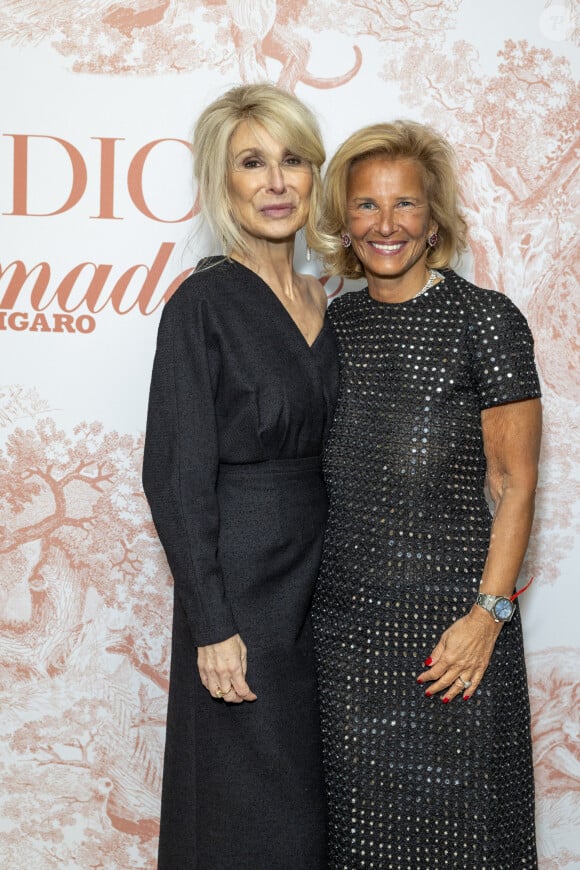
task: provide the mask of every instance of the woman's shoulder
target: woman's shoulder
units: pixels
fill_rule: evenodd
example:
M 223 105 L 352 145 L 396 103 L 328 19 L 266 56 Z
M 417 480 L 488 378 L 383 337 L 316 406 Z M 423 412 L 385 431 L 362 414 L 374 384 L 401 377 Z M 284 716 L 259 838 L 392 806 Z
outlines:
M 233 286 L 232 275 L 232 262 L 223 257 L 208 257 L 200 260 L 192 272 L 178 287 L 166 304 L 165 308 L 171 311 L 183 313 L 197 309 L 201 306 L 206 307 L 221 306 L 224 297 Z
M 447 292 L 455 297 L 458 311 L 462 315 L 471 339 L 479 347 L 486 345 L 489 349 L 497 342 L 501 343 L 503 348 L 533 348 L 533 337 L 526 317 L 509 297 L 498 291 L 479 287 L 456 274 L 448 271 L 444 274 L 449 286 Z
M 454 294 L 457 298 L 467 309 L 468 313 L 478 316 L 496 314 L 500 316 L 505 313 L 522 315 L 518 308 L 510 298 L 500 291 L 480 287 L 476 285 L 449 269 L 442 272 L 450 293 Z

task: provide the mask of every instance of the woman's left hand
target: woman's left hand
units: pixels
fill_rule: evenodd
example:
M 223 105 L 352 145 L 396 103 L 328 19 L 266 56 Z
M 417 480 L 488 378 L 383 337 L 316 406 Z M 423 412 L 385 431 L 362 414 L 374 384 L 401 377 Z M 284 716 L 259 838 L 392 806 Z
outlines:
M 487 669 L 502 623 L 496 623 L 488 613 L 478 606 L 474 606 L 470 613 L 459 619 L 443 633 L 439 641 L 426 662 L 430 664 L 429 668 L 417 677 L 419 683 L 428 685 L 426 693 L 427 697 L 443 692 L 443 702 L 447 703 L 461 693 L 466 700 L 476 691 Z M 470 682 L 468 687 L 463 684 Z

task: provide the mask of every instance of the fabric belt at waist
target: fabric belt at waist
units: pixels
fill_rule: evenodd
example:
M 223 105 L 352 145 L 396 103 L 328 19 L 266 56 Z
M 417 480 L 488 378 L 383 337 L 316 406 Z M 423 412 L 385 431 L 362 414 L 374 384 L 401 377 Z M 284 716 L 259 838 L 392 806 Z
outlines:
M 264 475 L 283 474 L 299 474 L 316 470 L 320 471 L 322 464 L 321 456 L 277 459 L 253 463 L 227 464 L 222 462 L 219 466 L 219 477 Z

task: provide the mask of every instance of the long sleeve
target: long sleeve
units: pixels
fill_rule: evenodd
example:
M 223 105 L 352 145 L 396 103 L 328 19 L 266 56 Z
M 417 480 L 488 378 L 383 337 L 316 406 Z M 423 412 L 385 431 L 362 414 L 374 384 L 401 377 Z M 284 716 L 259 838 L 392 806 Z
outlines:
M 143 470 L 143 483 L 157 531 L 165 551 L 175 584 L 175 591 L 185 612 L 194 643 L 199 646 L 222 641 L 238 631 L 226 596 L 218 557 L 219 509 L 216 489 L 219 461 L 215 406 L 215 392 L 220 366 L 218 349 L 204 320 L 205 303 L 193 287 L 182 287 L 166 305 L 160 323 L 150 393 Z

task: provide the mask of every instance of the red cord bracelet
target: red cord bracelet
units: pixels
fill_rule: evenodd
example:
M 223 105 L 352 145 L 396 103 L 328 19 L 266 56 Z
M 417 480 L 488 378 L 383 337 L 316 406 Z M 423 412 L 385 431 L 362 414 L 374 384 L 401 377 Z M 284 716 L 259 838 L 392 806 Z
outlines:
M 511 596 L 509 600 L 513 601 L 521 594 L 529 588 L 534 579 L 534 578 L 533 574 L 530 578 L 530 579 L 526 585 L 518 591 L 517 591 Z

